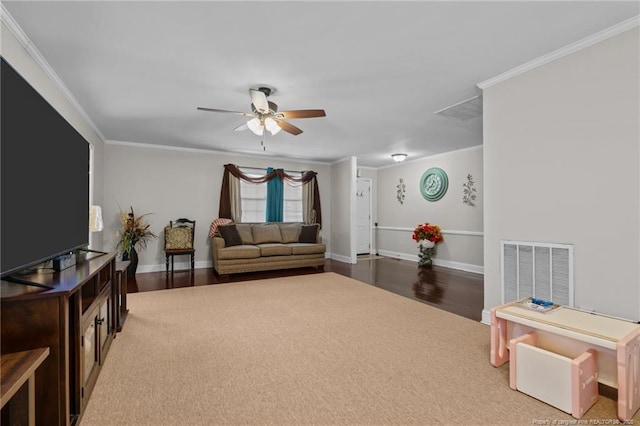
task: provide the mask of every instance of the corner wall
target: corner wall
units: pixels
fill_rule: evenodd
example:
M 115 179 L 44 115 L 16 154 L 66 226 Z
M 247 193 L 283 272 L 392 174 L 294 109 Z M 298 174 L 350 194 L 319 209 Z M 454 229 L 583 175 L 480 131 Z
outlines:
M 575 302 L 578 307 L 637 321 L 640 316 L 640 32 L 636 27 L 621 34 L 492 86 L 484 89 L 485 248 L 485 311 L 501 303 L 499 243 L 504 239 L 575 244 Z
M 346 263 L 356 263 L 357 259 L 355 251 L 356 232 L 355 225 L 355 202 L 356 180 L 356 160 L 354 156 L 331 164 L 331 195 L 332 205 L 336 207 L 331 210 L 332 225 L 331 232 L 331 238 L 332 242 L 331 251 L 331 258 Z
M 450 152 L 378 169 L 377 178 L 377 247 L 380 255 L 415 261 L 419 260 L 417 245 L 411 238 L 414 228 L 418 225 L 426 222 L 438 224 L 443 231 L 444 241 L 438 245 L 434 264 L 479 273 L 483 273 L 483 207 L 484 203 L 483 162 L 483 146 L 471 148 Z M 420 183 L 423 173 L 431 167 L 439 167 L 445 171 L 449 180 L 447 193 L 439 200 L 434 202 L 426 201 L 420 190 Z M 477 194 L 474 207 L 463 203 L 463 185 L 470 173 L 473 178 Z M 397 198 L 401 178 L 406 188 L 404 202 L 400 203 Z

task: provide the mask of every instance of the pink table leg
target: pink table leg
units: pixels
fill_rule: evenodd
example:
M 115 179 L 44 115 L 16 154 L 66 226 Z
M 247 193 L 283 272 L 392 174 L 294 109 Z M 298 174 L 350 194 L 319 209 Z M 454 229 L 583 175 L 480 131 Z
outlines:
M 618 400 L 618 416 L 620 420 L 626 421 L 631 420 L 636 411 L 640 408 L 640 385 L 639 381 L 640 357 L 640 332 L 630 335 L 617 342 Z
M 507 321 L 496 316 L 496 308 L 492 308 L 490 313 L 491 315 L 491 350 L 490 359 L 491 363 L 495 368 L 503 364 L 509 360 L 509 354 L 507 348 L 508 343 L 507 340 Z

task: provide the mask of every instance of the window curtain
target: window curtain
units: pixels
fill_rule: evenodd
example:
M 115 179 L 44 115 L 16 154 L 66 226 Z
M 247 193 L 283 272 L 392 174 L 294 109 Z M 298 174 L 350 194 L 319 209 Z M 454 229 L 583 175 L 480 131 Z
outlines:
M 284 198 L 284 184 L 282 179 L 278 174 L 275 179 L 273 178 L 267 182 L 266 218 L 266 222 L 283 222 Z M 267 174 L 275 172 L 272 167 L 267 167 Z
M 302 211 L 303 215 L 303 222 L 306 224 L 311 224 L 315 223 L 315 213 L 313 201 L 314 199 L 314 188 L 310 181 L 302 185 L 302 199 L 303 207 Z
M 242 218 L 241 193 L 240 179 L 232 175 L 229 177 L 230 193 L 231 215 L 231 219 L 235 222 L 241 222 Z
M 219 208 L 219 217 L 233 219 L 232 208 L 231 187 L 231 177 L 244 180 L 245 182 L 256 183 L 265 183 L 279 177 L 281 181 L 293 184 L 303 184 L 303 192 L 305 186 L 310 185 L 308 190 L 311 194 L 307 197 L 303 197 L 303 211 L 312 212 L 305 221 L 309 220 L 309 223 L 317 223 L 321 226 L 322 220 L 319 190 L 317 182 L 317 173 L 313 171 L 307 171 L 303 172 L 301 177 L 297 178 L 289 175 L 282 169 L 274 170 L 261 177 L 251 177 L 245 174 L 235 164 L 225 164 L 224 169 Z M 238 184 L 237 198 L 239 201 L 239 182 Z

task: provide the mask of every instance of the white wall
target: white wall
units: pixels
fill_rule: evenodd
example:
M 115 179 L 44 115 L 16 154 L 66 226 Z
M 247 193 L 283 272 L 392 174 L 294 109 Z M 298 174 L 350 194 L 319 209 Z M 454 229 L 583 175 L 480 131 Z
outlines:
M 640 35 L 638 27 L 483 90 L 484 91 L 485 225 L 485 311 L 500 303 L 499 242 L 504 239 L 575 244 L 575 298 L 576 306 L 634 320 L 640 320 L 640 82 Z
M 13 22 L 9 15 L 3 13 L 2 18 L 0 38 L 0 53 L 11 66 L 37 90 L 88 142 L 92 147 L 94 161 L 92 178 L 93 198 L 90 202 L 100 205 L 103 199 L 104 166 L 104 142 L 101 136 L 94 129 L 93 124 L 88 121 L 84 114 L 79 112 L 78 108 L 65 92 L 66 90 L 56 76 L 47 74 L 51 70 L 43 59 L 19 28 Z M 93 233 L 91 237 L 92 247 L 99 249 L 102 248 L 102 242 L 101 233 Z M 47 68 L 47 73 L 43 68 Z
M 443 231 L 444 241 L 438 245 L 434 264 L 482 273 L 483 269 L 483 201 L 484 197 L 482 146 L 470 148 L 406 162 L 379 169 L 377 175 L 377 220 L 378 224 L 377 239 L 379 253 L 383 255 L 418 261 L 418 249 L 411 237 L 413 230 L 417 225 L 427 222 L 439 225 Z M 440 200 L 433 202 L 428 201 L 422 196 L 419 186 L 422 176 L 430 167 L 439 167 L 447 173 L 449 184 L 447 192 Z M 462 203 L 463 185 L 467 180 L 467 174 L 472 174 L 477 190 L 477 196 L 474 207 Z M 397 199 L 397 188 L 401 178 L 406 186 L 405 200 L 402 205 Z
M 356 253 L 355 240 L 356 227 L 355 214 L 356 168 L 356 161 L 355 157 L 351 157 L 331 164 L 331 193 L 332 205 L 335 206 L 331 211 L 332 224 L 331 233 L 332 244 L 331 249 L 331 257 L 336 260 L 348 263 L 355 263 L 357 259 Z
M 160 237 L 152 241 L 144 251 L 139 251 L 139 273 L 164 269 L 163 230 L 170 220 L 185 217 L 196 220 L 196 267 L 211 267 L 211 248 L 208 233 L 212 220 L 218 217 L 219 203 L 224 164 L 231 163 L 244 166 L 265 168 L 269 166 L 291 170 L 316 170 L 321 200 L 323 223 L 321 234 L 326 245 L 331 251 L 331 209 L 330 168 L 328 164 L 319 163 L 286 161 L 271 157 L 234 155 L 200 150 L 174 149 L 157 146 L 107 142 L 106 147 L 104 202 L 103 211 L 105 223 L 104 237 L 106 249 L 114 250 L 117 243 L 117 232 L 120 226 L 119 211 L 133 207 L 136 214 L 153 213 L 147 217 L 153 231 Z M 186 263 L 188 259 L 177 257 L 176 262 Z

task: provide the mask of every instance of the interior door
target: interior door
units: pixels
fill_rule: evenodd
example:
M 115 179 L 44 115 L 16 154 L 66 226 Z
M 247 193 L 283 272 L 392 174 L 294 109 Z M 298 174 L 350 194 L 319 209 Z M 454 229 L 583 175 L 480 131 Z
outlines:
M 357 179 L 356 204 L 357 248 L 357 254 L 370 254 L 371 250 L 371 181 L 368 179 Z

